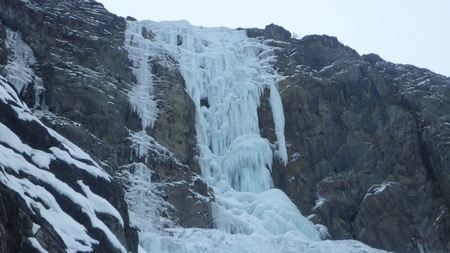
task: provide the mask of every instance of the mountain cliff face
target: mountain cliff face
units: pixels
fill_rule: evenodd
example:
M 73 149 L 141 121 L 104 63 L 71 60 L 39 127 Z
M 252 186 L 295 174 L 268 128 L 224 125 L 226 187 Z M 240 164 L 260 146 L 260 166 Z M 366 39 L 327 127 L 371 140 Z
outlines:
M 305 213 L 312 212 L 315 220 L 327 226 L 333 239 L 356 238 L 372 246 L 400 252 L 411 252 L 415 243 L 422 242 L 428 245 L 429 250 L 448 250 L 448 227 L 449 167 L 448 163 L 449 105 L 449 78 L 413 66 L 392 64 L 373 54 L 360 56 L 353 50 L 340 44 L 335 38 L 326 36 L 307 36 L 299 40 L 290 40 L 285 43 L 275 41 L 279 49 L 277 55 L 279 71 L 289 77 L 279 83 L 286 117 L 286 126 L 285 130 L 291 162 L 285 167 L 279 166 L 274 170 L 275 185 L 286 192 Z M 267 106 L 262 105 L 260 111 L 263 132 L 271 139 L 270 118 L 264 118 Z M 267 31 L 254 31 L 254 36 L 265 35 Z
M 357 240 L 375 248 L 398 252 L 450 252 L 450 78 L 417 67 L 390 63 L 374 54 L 362 56 L 333 37 L 313 35 L 294 40 L 281 26 L 269 25 L 265 29 L 225 30 L 209 30 L 182 23 L 156 24 L 123 19 L 108 12 L 96 1 L 0 0 L 0 252 L 206 252 L 261 247 L 269 251 L 279 249 L 285 252 L 335 249 L 344 252 L 366 252 L 374 249 L 347 239 Z M 248 240 L 228 234 L 255 236 Z M 307 235 L 306 239 L 294 244 L 293 239 Z M 239 89 L 227 84 L 242 83 Z M 241 166 L 252 173 L 240 173 Z M 273 223 L 280 224 L 276 235 Z M 235 170 L 220 174 L 230 166 Z M 326 238 L 342 241 L 321 241 Z M 239 220 L 249 216 L 249 222 Z

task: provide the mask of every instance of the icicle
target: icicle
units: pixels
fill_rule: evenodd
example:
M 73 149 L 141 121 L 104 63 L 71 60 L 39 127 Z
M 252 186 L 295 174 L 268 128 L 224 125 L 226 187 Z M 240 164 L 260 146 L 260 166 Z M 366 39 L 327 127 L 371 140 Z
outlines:
M 278 142 L 278 146 L 277 155 L 282 163 L 282 164 L 286 166 L 288 159 L 286 147 L 286 143 L 284 133 L 285 120 L 284 116 L 283 107 L 280 95 L 275 85 L 274 84 L 270 86 L 270 103 L 272 111 L 275 128 L 275 133 L 277 137 Z
M 125 35 L 125 46 L 128 51 L 129 58 L 133 64 L 133 72 L 137 80 L 137 84 L 133 86 L 131 91 L 128 94 L 132 110 L 138 115 L 141 120 L 142 129 L 144 130 L 149 127 L 153 127 L 157 117 L 157 105 L 153 95 L 153 75 L 151 72 L 151 64 L 149 63 L 149 59 L 152 52 L 149 48 L 150 46 L 150 41 L 144 38 L 141 31 L 141 26 L 133 22 L 127 22 L 127 29 Z

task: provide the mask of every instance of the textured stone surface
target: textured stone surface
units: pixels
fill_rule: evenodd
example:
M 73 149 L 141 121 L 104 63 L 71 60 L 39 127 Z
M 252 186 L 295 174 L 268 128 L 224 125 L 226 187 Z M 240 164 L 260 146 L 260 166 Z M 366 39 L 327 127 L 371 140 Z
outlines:
M 112 244 L 103 230 L 88 217 L 89 210 L 85 210 L 88 206 L 78 206 L 75 192 L 83 196 L 87 195 L 80 189 L 80 182 L 89 187 L 90 191 L 99 198 L 106 199 L 118 212 L 122 218 L 123 226 L 117 219 L 110 214 L 96 214 L 99 218 L 125 247 L 129 252 L 137 252 L 137 245 L 138 239 L 136 229 L 130 227 L 127 206 L 124 200 L 123 190 L 117 182 L 90 173 L 89 169 L 79 169 L 88 165 L 94 166 L 92 161 L 79 158 L 76 163 L 65 158 L 70 156 L 70 149 L 50 132 L 36 119 L 29 119 L 19 113 L 27 114 L 26 110 L 17 110 L 23 107 L 15 101 L 5 98 L 3 93 L 0 102 L 0 121 L 2 125 L 2 130 L 6 128 L 13 132 L 22 143 L 13 143 L 18 146 L 25 145 L 29 149 L 35 151 L 29 154 L 11 145 L 8 141 L 5 143 L 1 142 L 2 151 L 9 150 L 21 155 L 30 165 L 20 165 L 31 168 L 19 168 L 20 160 L 11 167 L 11 162 L 16 162 L 15 156 L 5 155 L 13 160 L 1 162 L 0 169 L 2 176 L 2 182 L 7 181 L 12 185 L 11 189 L 6 188 L 2 183 L 0 189 L 1 200 L 0 211 L 0 236 L 6 240 L 0 240 L 0 249 L 4 252 L 37 252 L 31 245 L 29 238 L 34 237 L 50 252 L 65 252 L 68 246 L 63 241 L 54 225 L 49 223 L 49 218 L 42 213 L 37 205 L 27 204 L 16 189 L 22 187 L 27 189 L 32 185 L 41 190 L 51 194 L 52 201 L 47 201 L 48 195 L 36 197 L 36 201 L 47 208 L 54 210 L 54 214 L 65 213 L 86 229 L 87 234 L 99 242 L 91 247 L 97 252 L 120 252 L 117 248 Z M 48 167 L 42 167 L 42 161 L 37 154 L 51 153 L 54 149 L 64 150 L 66 157 L 53 156 L 48 162 Z M 41 175 L 30 174 L 30 171 L 35 171 L 39 174 L 40 169 L 51 175 L 46 182 L 40 179 Z M 40 226 L 39 231 L 32 232 L 33 222 Z M 23 180 L 29 183 L 22 186 L 18 180 Z M 53 203 L 53 206 L 46 206 L 46 203 Z M 66 191 L 70 187 L 74 192 Z M 39 197 L 45 199 L 39 201 Z M 22 190 L 27 194 L 27 190 Z
M 157 155 L 151 156 L 150 160 L 154 160 L 149 167 L 153 168 L 155 172 L 153 176 L 154 182 L 159 183 L 159 189 L 164 192 L 168 202 L 176 208 L 170 213 L 182 227 L 191 227 L 212 228 L 213 226 L 210 202 L 214 200 L 213 194 L 200 175 L 200 170 L 197 162 L 194 158 L 197 156 L 195 130 L 195 108 L 193 102 L 185 90 L 184 82 L 178 70 L 165 68 L 156 62 L 153 62 L 153 74 L 157 76 L 155 91 L 158 104 L 159 115 L 154 127 L 149 132 L 159 143 L 168 148 L 175 156 L 179 164 L 169 160 L 161 159 Z
M 344 46 L 333 37 L 312 35 L 289 43 L 271 42 L 279 47 L 277 51 L 279 71 L 288 77 L 278 85 L 283 101 L 286 123 L 285 133 L 291 162 L 286 166 L 275 166 L 273 174 L 275 185 L 285 191 L 305 215 L 314 214 L 313 221 L 326 225 L 333 239 L 354 238 L 375 247 L 401 252 L 419 252 L 421 243 L 431 251 L 447 252 L 449 244 L 449 188 L 448 137 L 450 133 L 448 126 L 450 79 L 412 66 L 390 64 L 374 54 L 361 57 L 353 50 Z M 263 100 L 259 113 L 262 133 L 270 139 L 274 140 L 273 125 L 267 100 Z M 317 201 L 322 198 L 323 204 L 315 208 Z
M 0 65 L 3 65 L 7 63 L 7 54 L 5 40 L 6 42 L 6 32 L 4 27 L 0 23 Z
M 0 14 L 3 24 L 13 30 L 21 33 L 24 40 L 32 49 L 37 60 L 37 64 L 33 67 L 35 71 L 43 80 L 45 92 L 38 103 L 48 106 L 50 112 L 54 114 L 53 121 L 55 129 L 68 137 L 100 160 L 107 160 L 111 166 L 116 166 L 120 161 L 121 148 L 115 145 L 118 141 L 116 136 L 124 137 L 128 134 L 125 128 L 130 111 L 127 105 L 128 99 L 125 92 L 134 78 L 128 66 L 128 60 L 126 52 L 123 48 L 125 20 L 107 12 L 102 5 L 93 1 L 31 1 L 27 3 L 20 1 L 2 0 Z M 31 107 L 35 104 L 33 95 L 26 103 Z M 112 107 L 109 103 L 113 103 L 117 105 Z
M 246 29 L 246 32 L 249 37 L 260 37 L 269 38 L 274 40 L 288 42 L 291 38 L 291 33 L 282 27 L 274 24 L 273 23 L 271 24 L 266 26 L 264 30 L 255 28 L 251 29 Z
M 22 251 L 23 252 L 38 252 L 30 244 L 27 237 L 32 235 L 32 220 L 31 222 L 30 214 L 25 211 L 27 209 L 25 201 L 19 196 L 0 183 L 0 251 L 5 253 Z M 53 252 L 64 252 L 60 244 L 53 247 Z M 46 238 L 48 242 L 53 240 Z M 51 236 L 49 233 L 45 235 Z
M 99 161 L 105 169 L 113 175 L 117 168 L 135 162 L 144 161 L 132 155 L 130 131 L 141 131 L 138 117 L 132 112 L 127 93 L 136 82 L 130 67 L 127 53 L 124 49 L 124 33 L 126 26 L 125 20 L 107 12 L 102 5 L 93 1 L 23 1 L 1 0 L 0 18 L 3 25 L 21 33 L 23 39 L 33 50 L 37 62 L 32 68 L 43 80 L 45 92 L 40 98 L 23 94 L 22 98 L 31 108 L 35 103 L 35 99 L 39 99 L 36 112 L 44 123 L 71 140 Z M 194 107 L 183 87 L 183 82 L 178 71 L 159 68 L 155 60 L 153 71 L 161 85 L 157 85 L 155 93 L 159 102 L 160 116 L 153 129 L 147 129 L 148 133 L 170 150 L 172 155 L 168 157 L 163 154 L 150 154 L 146 164 L 154 171 L 154 181 L 164 198 L 174 207 L 170 214 L 177 224 L 189 227 L 212 227 L 212 219 L 209 201 L 213 200 L 212 194 L 204 182 L 198 177 L 199 169 L 194 159 L 196 152 L 195 148 Z M 112 189 L 99 183 L 97 191 L 110 195 L 109 199 L 128 220 L 127 207 L 123 200 L 123 189 L 117 184 L 113 184 Z M 6 63 L 7 55 L 2 54 L 6 35 L 2 25 L 0 28 L 0 64 Z M 135 230 L 126 227 L 121 239 L 133 243 L 137 241 Z M 59 175 L 68 180 L 78 176 L 70 174 Z M 55 245 L 50 238 L 47 250 Z M 38 234 L 43 238 L 48 238 L 48 232 Z M 144 31 L 149 40 L 152 31 Z M 35 84 L 29 83 L 30 91 Z M 135 245 L 129 249 L 135 252 Z M 29 140 L 38 144 L 39 140 Z
M 112 175 L 117 168 L 138 161 L 132 154 L 129 130 L 136 132 L 141 130 L 139 119 L 132 111 L 127 94 L 136 81 L 131 71 L 127 53 L 124 49 L 124 32 L 126 28 L 126 21 L 106 11 L 101 4 L 91 1 L 31 1 L 27 3 L 18 1 L 2 0 L 0 4 L 5 7 L 0 10 L 0 15 L 5 25 L 21 32 L 24 39 L 32 49 L 38 61 L 34 69 L 43 79 L 46 94 L 40 99 L 49 109 L 40 116 L 45 123 L 81 147 L 91 155 L 97 158 Z M 163 69 L 155 58 L 152 71 L 156 78 L 155 92 L 160 112 L 154 128 L 146 131 L 158 142 L 169 149 L 175 156 L 164 162 L 157 156 L 150 156 L 148 167 L 155 171 L 155 182 L 177 182 L 198 177 L 199 169 L 193 158 L 196 153 L 195 146 L 194 107 L 184 89 L 182 78 L 176 70 Z M 175 207 L 180 203 L 172 203 L 176 199 L 185 201 L 184 206 L 194 206 L 186 209 L 195 212 L 198 203 L 203 203 L 199 208 L 210 212 L 208 203 L 174 196 L 178 194 L 184 197 L 183 192 L 172 191 L 172 197 L 167 200 Z M 197 226 L 204 227 L 211 227 L 211 220 L 205 219 Z M 190 169 L 180 168 L 172 158 L 177 159 Z M 141 31 L 151 40 L 151 31 Z M 195 216 L 186 212 L 185 219 L 191 219 Z M 184 218 L 174 217 L 184 224 Z M 192 226 L 196 226 L 195 222 L 185 221 Z M 187 183 L 185 191 L 193 188 Z M 26 101 L 31 106 L 34 100 Z

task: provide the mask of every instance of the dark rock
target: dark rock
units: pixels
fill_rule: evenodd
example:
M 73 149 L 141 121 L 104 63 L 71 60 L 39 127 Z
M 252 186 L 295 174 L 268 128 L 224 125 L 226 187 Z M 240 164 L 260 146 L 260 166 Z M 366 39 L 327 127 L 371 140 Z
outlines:
M 213 218 L 211 212 L 211 207 L 210 203 L 214 201 L 213 194 L 212 192 L 204 181 L 199 175 L 197 178 L 191 178 L 190 181 L 186 181 L 168 185 L 163 188 L 166 194 L 167 202 L 172 203 L 175 209 L 171 211 L 170 216 L 174 217 L 180 226 L 189 228 L 196 227 L 213 229 Z
M 131 21 L 137 21 L 137 19 L 131 16 L 128 16 L 127 15 L 126 20 Z
M 107 12 L 100 3 L 81 1 L 43 1 L 26 3 L 21 1 L 1 0 L 0 16 L 6 25 L 12 29 L 21 32 L 23 38 L 33 50 L 38 62 L 34 67 L 36 72 L 42 77 L 45 90 L 45 104 L 54 115 L 52 121 L 55 128 L 78 145 L 84 148 L 92 155 L 103 161 L 107 161 L 110 166 L 115 167 L 125 159 L 119 154 L 123 153 L 119 144 L 129 133 L 123 128 L 127 125 L 130 110 L 126 93 L 134 78 L 128 66 L 128 59 L 126 51 L 122 47 L 124 39 L 125 20 Z M 25 101 L 29 106 L 35 101 Z M 110 106 L 111 102 L 117 104 L 114 108 Z M 100 145 L 96 145 L 99 139 L 103 141 Z M 72 122 L 69 127 L 67 122 Z M 82 127 L 71 127 L 77 125 Z
M 129 139 L 130 130 L 136 132 L 141 130 L 138 117 L 131 110 L 127 93 L 136 81 L 131 71 L 127 53 L 123 48 L 126 20 L 106 11 L 102 5 L 95 2 L 77 1 L 55 1 L 51 0 L 27 3 L 9 0 L 0 0 L 1 9 L 0 14 L 6 25 L 21 32 L 24 39 L 33 50 L 38 61 L 35 70 L 42 77 L 45 90 L 45 103 L 49 110 L 41 115 L 42 121 L 75 143 L 92 156 L 97 158 L 110 173 L 114 174 L 117 168 L 132 163 L 138 159 L 132 156 L 131 143 Z M 189 182 L 200 173 L 197 163 L 192 158 L 196 156 L 195 142 L 195 110 L 191 100 L 184 89 L 182 78 L 178 71 L 165 68 L 159 61 L 168 60 L 176 64 L 173 59 L 161 58 L 150 59 L 153 66 L 152 71 L 160 85 L 156 86 L 155 91 L 161 112 L 153 129 L 147 129 L 148 133 L 172 152 L 173 156 L 161 163 L 159 155 L 149 159 L 149 164 L 160 180 L 168 183 L 185 179 Z M 185 219 L 194 219 L 196 215 L 195 208 L 186 208 L 194 213 L 185 212 Z M 144 29 L 141 34 L 146 38 L 152 40 L 155 36 L 150 30 Z M 205 218 L 198 227 L 211 227 L 211 220 Z M 189 205 L 197 206 L 195 199 L 181 198 Z M 195 222 L 185 221 L 178 216 L 180 223 L 195 227 Z M 209 202 L 201 200 L 202 208 L 209 211 Z M 172 172 L 166 177 L 166 166 L 171 166 Z M 193 190 L 188 183 L 186 189 Z M 180 199 L 174 196 L 170 201 Z M 26 101 L 29 105 L 35 101 Z M 179 203 L 170 203 L 177 207 Z M 189 166 L 189 170 L 182 166 Z
M 377 63 L 377 62 L 381 62 L 384 61 L 379 55 L 371 53 L 372 54 L 367 54 L 360 56 L 365 60 L 369 62 L 369 63 L 373 65 Z
M 275 40 L 284 41 L 288 41 L 292 38 L 291 33 L 282 27 L 274 24 L 273 23 L 271 24 L 266 26 L 264 30 L 268 35 L 269 37 L 274 39 Z
M 6 41 L 6 31 L 2 24 L 0 22 L 0 66 L 3 65 L 5 65 L 7 62 L 7 58 Z
M 264 30 L 256 28 L 253 28 L 245 29 L 248 37 L 261 37 L 267 39 L 273 39 L 273 40 L 286 42 L 290 41 L 291 37 L 291 33 L 282 27 L 274 24 L 271 24 L 266 26 Z
M 279 83 L 286 121 L 285 133 L 290 161 L 286 168 L 275 162 L 273 172 L 275 186 L 283 189 L 305 215 L 315 214 L 314 220 L 327 226 L 333 239 L 356 239 L 375 247 L 400 252 L 419 252 L 418 240 L 431 251 L 446 252 L 450 236 L 448 227 L 449 183 L 448 152 L 449 148 L 442 136 L 449 136 L 448 122 L 450 79 L 412 66 L 391 64 L 374 55 L 368 55 L 361 58 L 355 51 L 339 43 L 335 37 L 313 35 L 296 41 L 277 52 L 279 71 L 289 77 Z M 267 101 L 264 97 L 259 112 L 261 133 L 274 142 L 273 124 Z M 326 199 L 326 203 L 319 208 L 312 209 L 320 198 Z M 393 184 L 377 195 L 375 190 Z M 435 222 L 438 216 L 442 225 L 436 226 Z M 411 237 L 419 238 L 412 243 Z
M 155 38 L 155 34 L 151 31 L 149 30 L 145 27 L 143 27 L 142 30 L 142 36 L 147 39 L 152 40 L 156 39 Z
M 137 252 L 137 237 L 130 236 L 137 232 L 130 227 L 127 206 L 124 200 L 123 189 L 115 182 L 91 172 L 85 166 L 91 166 L 96 170 L 101 170 L 91 159 L 83 158 L 70 147 L 72 145 L 62 141 L 62 137 L 58 137 L 37 120 L 25 106 L 11 94 L 2 94 L 3 98 L 0 102 L 0 121 L 2 126 L 16 135 L 8 137 L 21 140 L 12 146 L 9 142 L 1 142 L 2 150 L 12 150 L 30 164 L 24 165 L 13 155 L 6 161 L 0 161 L 0 167 L 2 174 L 0 188 L 2 204 L 0 210 L 1 215 L 0 232 L 7 239 L 1 241 L 0 247 L 7 252 L 36 252 L 29 238 L 34 238 L 50 252 L 65 252 L 67 246 L 60 236 L 62 232 L 57 231 L 54 224 L 50 224 L 49 217 L 42 213 L 38 205 L 29 200 L 26 204 L 23 198 L 27 195 L 41 205 L 59 215 L 63 212 L 86 229 L 90 236 L 100 243 L 92 246 L 98 252 L 117 252 L 118 250 L 110 241 L 102 228 L 92 222 L 85 207 L 79 206 L 74 194 L 69 189 L 82 195 L 86 195 L 79 185 L 84 184 L 98 198 L 106 199 L 119 213 L 123 221 L 123 226 L 117 218 L 109 214 L 96 214 L 97 218 L 106 225 L 109 229 L 130 252 Z M 47 168 L 40 159 L 34 159 L 34 154 L 39 154 L 43 157 L 57 149 L 68 154 L 61 156 L 54 155 L 48 162 Z M 52 196 L 54 202 L 47 202 L 48 195 L 35 197 L 28 192 L 36 188 Z M 1 78 L 0 83 L 2 90 L 10 89 L 8 84 Z M 33 232 L 33 223 L 40 226 L 39 230 Z M 23 179 L 28 183 L 22 188 L 16 186 L 21 184 Z M 52 175 L 44 180 L 42 175 Z M 47 207 L 46 203 L 55 203 Z
M 24 200 L 17 194 L 2 184 L 0 184 L 0 251 L 2 252 L 9 253 L 22 251 L 31 252 L 39 252 L 28 244 L 28 236 L 32 236 L 32 225 L 33 223 L 30 216 L 30 213 L 26 211 L 28 209 Z M 64 252 L 60 244 L 54 248 L 54 252 Z

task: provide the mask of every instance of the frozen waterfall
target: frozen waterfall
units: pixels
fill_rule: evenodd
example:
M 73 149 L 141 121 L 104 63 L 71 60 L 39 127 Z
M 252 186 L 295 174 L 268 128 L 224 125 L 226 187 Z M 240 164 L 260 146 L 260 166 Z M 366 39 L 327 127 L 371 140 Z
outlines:
M 179 69 L 185 80 L 186 88 L 196 107 L 196 129 L 199 152 L 199 159 L 203 177 L 214 189 L 217 201 L 214 207 L 215 224 L 218 229 L 229 233 L 274 235 L 288 233 L 300 235 L 313 240 L 320 240 L 319 233 L 312 223 L 302 216 L 296 207 L 282 191 L 274 189 L 270 173 L 274 154 L 283 163 L 288 162 L 284 134 L 284 118 L 281 99 L 276 87 L 277 82 L 283 77 L 278 75 L 271 65 L 275 58 L 272 48 L 263 44 L 257 39 L 248 38 L 244 32 L 227 28 L 213 28 L 195 27 L 184 21 L 172 22 L 162 22 L 142 21 L 129 24 L 134 36 L 139 36 L 142 27 L 151 32 L 154 37 L 151 46 L 139 49 L 153 52 L 140 52 L 144 56 L 165 52 L 171 55 L 179 64 Z M 277 143 L 271 143 L 260 135 L 257 110 L 264 89 L 270 89 L 270 103 L 274 117 Z M 144 72 L 135 71 L 140 75 Z
M 130 132 L 134 150 L 139 157 L 145 157 L 148 149 L 158 148 L 158 144 L 144 130 L 153 126 L 158 114 L 153 92 L 153 82 L 157 77 L 151 73 L 153 59 L 157 59 L 159 64 L 169 68 L 178 68 L 184 78 L 186 89 L 195 104 L 196 114 L 195 124 L 199 154 L 198 158 L 203 177 L 214 190 L 216 202 L 212 205 L 215 229 L 182 228 L 173 226 L 169 219 L 162 219 L 160 214 L 169 207 L 167 203 L 155 194 L 156 187 L 152 184 L 149 170 L 145 164 L 131 164 L 129 176 L 123 176 L 129 181 L 128 198 L 131 222 L 140 229 L 140 253 L 151 252 L 328 252 L 373 252 L 370 248 L 356 241 L 329 242 L 320 240 L 326 227 L 313 224 L 303 216 L 283 191 L 274 188 L 270 172 L 273 160 L 284 164 L 288 163 L 284 130 L 284 119 L 283 108 L 277 84 L 282 78 L 271 66 L 275 58 L 274 49 L 257 39 L 248 38 L 243 30 L 235 30 L 223 27 L 215 28 L 195 27 L 185 21 L 167 22 L 139 21 L 128 21 L 125 44 L 138 81 L 128 93 L 132 109 L 141 118 L 142 132 Z M 260 135 L 257 112 L 262 94 L 267 89 L 270 95 L 269 99 L 275 127 L 276 143 L 271 143 Z

